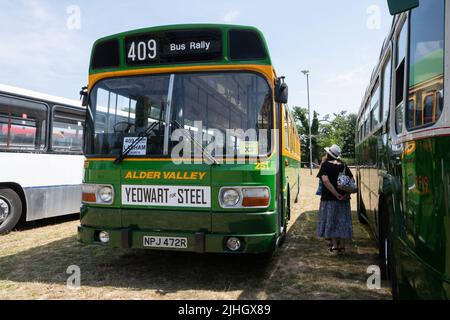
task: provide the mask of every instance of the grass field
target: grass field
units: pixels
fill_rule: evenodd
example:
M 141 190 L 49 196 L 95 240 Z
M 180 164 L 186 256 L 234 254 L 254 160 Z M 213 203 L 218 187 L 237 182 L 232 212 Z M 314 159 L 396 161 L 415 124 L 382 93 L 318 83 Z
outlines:
M 354 239 L 346 256 L 330 256 L 326 251 L 326 243 L 315 237 L 315 228 L 319 198 L 314 195 L 318 180 L 309 175 L 309 171 L 302 171 L 302 196 L 299 203 L 295 205 L 286 243 L 269 262 L 262 258 L 221 255 L 202 255 L 130 250 L 114 250 L 101 247 L 80 245 L 76 240 L 77 221 L 70 218 L 58 219 L 27 226 L 0 238 L 0 300 L 11 299 L 150 299 L 296 299 L 392 299 L 389 289 L 369 290 L 366 285 L 366 268 L 377 263 L 377 250 L 367 231 L 354 219 Z M 81 267 L 81 288 L 77 290 L 68 289 L 66 285 L 67 276 L 66 271 L 71 264 Z

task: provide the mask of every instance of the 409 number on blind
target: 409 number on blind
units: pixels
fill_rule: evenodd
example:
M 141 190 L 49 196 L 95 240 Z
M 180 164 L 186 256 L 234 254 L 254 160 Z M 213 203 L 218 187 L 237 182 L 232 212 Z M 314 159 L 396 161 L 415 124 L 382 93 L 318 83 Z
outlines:
M 141 62 L 155 59 L 157 56 L 157 44 L 156 40 L 152 39 L 147 42 L 142 41 L 138 42 L 132 42 L 130 48 L 128 52 L 128 59 L 134 62 L 138 61 Z

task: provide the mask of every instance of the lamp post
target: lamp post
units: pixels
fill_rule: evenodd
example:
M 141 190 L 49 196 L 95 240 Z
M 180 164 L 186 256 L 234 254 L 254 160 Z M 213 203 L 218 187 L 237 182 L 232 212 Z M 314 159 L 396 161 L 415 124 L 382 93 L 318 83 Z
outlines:
M 310 72 L 309 70 L 302 70 L 304 71 L 300 71 L 307 77 L 307 87 L 308 107 L 308 115 L 309 135 L 309 140 L 310 160 L 310 174 L 313 175 L 313 165 L 312 146 L 312 134 L 311 130 L 312 125 L 311 120 L 310 99 L 309 82 L 309 78 Z

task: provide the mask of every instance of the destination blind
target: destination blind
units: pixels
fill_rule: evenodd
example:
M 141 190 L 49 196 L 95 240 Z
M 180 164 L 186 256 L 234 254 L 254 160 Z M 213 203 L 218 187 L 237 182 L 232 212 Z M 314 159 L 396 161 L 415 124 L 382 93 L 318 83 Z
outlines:
M 171 31 L 166 31 L 150 33 L 125 38 L 125 57 L 127 65 L 153 65 L 175 63 L 202 62 L 207 61 L 217 61 L 221 60 L 223 56 L 222 35 L 220 30 L 210 29 L 205 30 L 193 30 Z
M 204 208 L 211 208 L 211 191 L 210 187 L 182 186 L 170 186 L 130 185 L 122 185 L 122 205 L 143 206 L 168 207 Z

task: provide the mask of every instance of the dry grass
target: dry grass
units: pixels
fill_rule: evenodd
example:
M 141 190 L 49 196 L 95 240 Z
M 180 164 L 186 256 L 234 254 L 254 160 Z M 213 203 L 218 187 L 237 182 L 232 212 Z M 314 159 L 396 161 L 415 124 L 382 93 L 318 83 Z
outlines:
M 36 226 L 20 230 L 0 238 L 0 299 L 183 299 L 391 299 L 390 292 L 386 289 L 371 291 L 366 288 L 366 269 L 377 262 L 377 252 L 366 230 L 355 221 L 355 236 L 350 253 L 344 257 L 329 256 L 326 252 L 325 243 L 315 237 L 315 225 L 319 200 L 314 194 L 318 179 L 310 178 L 308 171 L 302 171 L 302 198 L 295 208 L 287 242 L 270 262 L 262 258 L 218 255 L 198 255 L 194 254 L 115 250 L 93 246 L 84 246 L 76 242 L 77 221 L 62 219 L 41 223 Z M 82 288 L 78 290 L 66 289 L 66 268 L 71 265 L 79 265 L 82 271 Z

